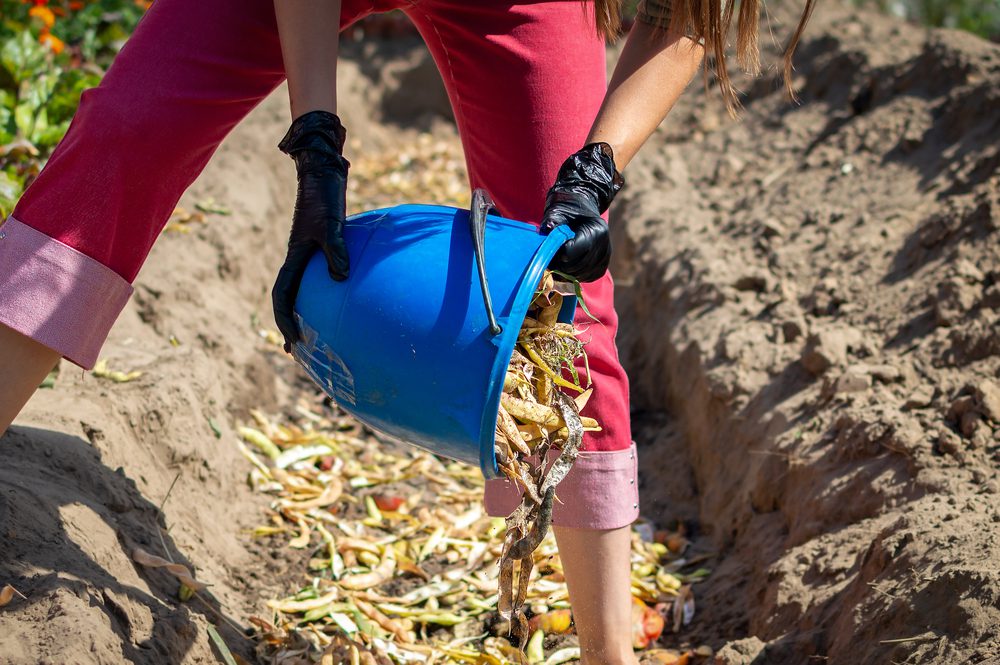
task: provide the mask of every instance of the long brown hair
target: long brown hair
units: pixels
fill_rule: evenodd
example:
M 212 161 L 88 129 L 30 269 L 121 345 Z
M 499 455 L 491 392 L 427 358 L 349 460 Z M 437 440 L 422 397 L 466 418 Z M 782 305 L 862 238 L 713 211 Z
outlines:
M 672 0 L 670 31 L 681 31 L 696 39 L 702 39 L 707 53 L 713 62 L 713 69 L 727 109 L 734 115 L 740 106 L 736 90 L 731 81 L 727 67 L 726 47 L 734 16 L 737 16 L 736 35 L 736 59 L 739 66 L 752 75 L 759 75 L 761 71 L 759 47 L 759 17 L 763 0 Z M 609 41 L 619 36 L 621 28 L 621 12 L 622 0 L 594 0 L 597 31 Z M 815 0 L 805 0 L 805 6 L 796 28 L 783 53 L 783 75 L 785 88 L 791 98 L 796 99 L 792 83 L 792 56 L 815 5 Z

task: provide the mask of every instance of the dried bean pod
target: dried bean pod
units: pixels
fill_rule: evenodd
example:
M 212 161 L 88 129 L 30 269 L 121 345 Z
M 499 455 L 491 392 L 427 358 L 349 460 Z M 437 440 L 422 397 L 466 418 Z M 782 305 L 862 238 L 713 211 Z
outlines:
M 554 487 L 549 487 L 542 499 L 538 515 L 531 530 L 528 534 L 511 546 L 509 553 L 511 559 L 519 560 L 531 556 L 546 535 L 551 522 L 554 493 Z

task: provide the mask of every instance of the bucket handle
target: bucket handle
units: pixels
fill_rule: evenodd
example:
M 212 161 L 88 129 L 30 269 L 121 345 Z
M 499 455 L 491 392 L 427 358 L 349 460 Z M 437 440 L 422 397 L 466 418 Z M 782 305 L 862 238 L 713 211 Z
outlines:
M 494 313 L 485 267 L 485 257 L 484 252 L 486 219 L 487 215 L 491 210 L 495 210 L 495 205 L 492 199 L 485 189 L 478 188 L 473 191 L 469 220 L 475 257 L 477 263 L 479 279 L 488 319 L 491 334 L 495 336 L 500 334 L 503 329 L 497 322 Z

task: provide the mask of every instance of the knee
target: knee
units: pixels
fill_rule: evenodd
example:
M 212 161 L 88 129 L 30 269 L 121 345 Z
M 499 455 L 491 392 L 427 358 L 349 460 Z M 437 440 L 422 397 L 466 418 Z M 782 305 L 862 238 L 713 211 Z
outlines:
M 86 90 L 81 94 L 80 103 L 73 120 L 74 125 L 79 124 L 79 130 L 85 132 L 89 139 L 98 142 L 99 147 L 110 149 L 125 146 L 143 149 L 154 141 L 161 142 L 166 139 L 165 132 L 169 127 L 169 119 L 164 109 L 158 108 L 153 98 L 137 90 L 126 91 L 102 84 Z

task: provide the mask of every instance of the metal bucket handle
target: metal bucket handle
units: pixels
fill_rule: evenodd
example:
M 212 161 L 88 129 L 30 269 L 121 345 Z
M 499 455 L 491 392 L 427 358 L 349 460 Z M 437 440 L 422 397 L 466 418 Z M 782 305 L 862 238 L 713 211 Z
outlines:
M 495 210 L 495 205 L 489 194 L 483 188 L 478 188 L 473 191 L 469 221 L 480 284 L 488 319 L 490 332 L 494 336 L 499 335 L 503 330 L 496 320 L 493 308 L 485 267 L 485 258 L 484 254 L 486 217 L 491 210 Z

